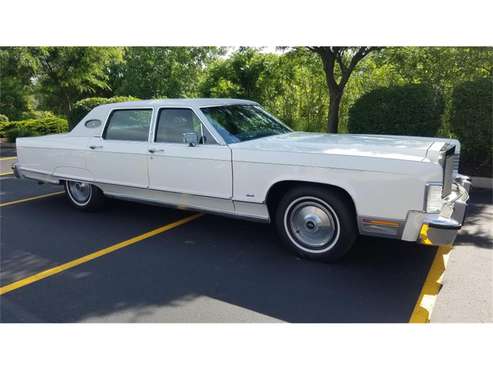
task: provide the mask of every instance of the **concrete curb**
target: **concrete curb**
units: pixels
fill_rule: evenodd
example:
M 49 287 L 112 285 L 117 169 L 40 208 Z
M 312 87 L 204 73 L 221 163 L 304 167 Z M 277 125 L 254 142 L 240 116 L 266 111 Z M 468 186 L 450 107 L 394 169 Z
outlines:
M 472 187 L 475 188 L 489 189 L 493 189 L 493 178 L 481 177 L 471 177 L 472 183 Z

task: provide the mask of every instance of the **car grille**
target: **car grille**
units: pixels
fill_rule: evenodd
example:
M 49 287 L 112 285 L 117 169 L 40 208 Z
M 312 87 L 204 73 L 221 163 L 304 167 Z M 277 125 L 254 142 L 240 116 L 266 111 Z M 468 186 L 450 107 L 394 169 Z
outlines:
M 453 155 L 453 171 L 454 171 L 458 173 L 459 171 L 460 155 L 461 154 L 457 154 Z
M 458 159 L 456 163 L 456 157 L 459 157 L 454 154 L 455 150 L 455 146 L 448 146 L 444 154 L 443 161 L 443 180 L 442 197 L 448 196 L 451 192 L 452 188 L 453 176 L 453 172 L 457 165 L 458 168 Z

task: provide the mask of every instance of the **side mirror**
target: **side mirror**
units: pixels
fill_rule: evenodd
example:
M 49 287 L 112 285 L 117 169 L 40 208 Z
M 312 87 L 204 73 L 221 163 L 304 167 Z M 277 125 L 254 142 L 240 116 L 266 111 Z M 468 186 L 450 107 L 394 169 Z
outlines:
M 194 132 L 186 132 L 188 133 L 183 133 L 183 142 L 186 144 L 191 147 L 195 147 L 199 142 L 199 138 L 197 134 Z

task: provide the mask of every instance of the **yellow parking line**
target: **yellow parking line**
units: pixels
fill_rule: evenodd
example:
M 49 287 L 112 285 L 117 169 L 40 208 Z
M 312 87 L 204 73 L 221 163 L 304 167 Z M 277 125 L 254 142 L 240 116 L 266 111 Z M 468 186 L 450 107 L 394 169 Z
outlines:
M 59 191 L 61 192 L 55 192 L 41 195 L 17 200 L 4 203 L 0 203 L 0 207 L 3 207 L 12 205 L 26 202 L 39 199 L 45 198 L 57 195 L 59 195 L 64 193 L 64 191 Z
M 12 175 L 14 173 L 11 171 L 7 172 L 0 173 L 0 176 Z
M 0 158 L 0 161 L 6 160 L 10 160 L 17 159 L 17 157 L 15 156 L 11 156 L 13 157 L 4 157 Z
M 441 278 L 444 271 L 445 271 L 447 258 L 449 253 L 452 249 L 452 246 L 446 245 L 438 247 L 433 261 L 422 288 L 417 302 L 409 320 L 409 323 L 428 323 L 430 320 L 432 310 L 441 286 Z
M 190 222 L 203 215 L 201 214 L 194 214 L 194 215 L 184 218 L 172 223 L 168 224 L 132 238 L 113 245 L 76 259 L 49 269 L 40 272 L 28 277 L 4 286 L 0 287 L 0 295 L 3 295 L 7 293 L 20 288 L 57 274 L 113 252 L 154 236 Z

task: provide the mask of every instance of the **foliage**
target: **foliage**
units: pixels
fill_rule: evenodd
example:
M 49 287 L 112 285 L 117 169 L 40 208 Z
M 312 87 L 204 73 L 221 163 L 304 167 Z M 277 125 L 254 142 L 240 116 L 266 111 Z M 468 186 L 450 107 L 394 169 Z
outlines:
M 288 125 L 298 130 L 319 131 L 324 128 L 323 122 L 327 114 L 327 95 L 324 76 L 320 73 L 321 63 L 318 57 L 304 49 L 294 49 L 280 55 L 269 53 L 263 53 L 253 48 L 241 48 L 229 56 L 229 58 L 216 60 L 208 69 L 207 74 L 200 87 L 200 95 L 206 97 L 226 97 L 250 99 L 259 102 Z
M 122 59 L 122 48 L 86 47 L 37 47 L 27 49 L 31 58 L 32 62 L 36 69 L 36 82 L 35 86 L 39 101 L 42 106 L 59 114 L 67 115 L 71 113 L 73 104 L 77 101 L 101 91 L 110 90 L 108 68 L 110 64 Z
M 23 112 L 21 116 L 21 120 L 36 119 L 40 119 L 53 118 L 57 116 L 52 112 L 50 111 L 44 111 L 28 110 L 30 111 Z
M 455 87 L 453 94 L 451 122 L 451 131 L 458 138 L 461 143 L 461 165 L 465 174 L 472 175 L 492 177 L 493 171 L 492 167 L 493 149 L 493 113 L 492 109 L 493 101 L 493 85 L 491 79 L 484 78 L 473 81 L 465 82 Z
M 16 138 L 21 137 L 27 137 L 36 136 L 40 135 L 39 132 L 31 127 L 25 127 L 21 126 L 19 127 L 14 127 L 9 129 L 4 132 L 4 135 L 7 140 L 7 142 L 12 143 L 16 141 Z
M 350 108 L 349 115 L 348 129 L 352 133 L 385 134 L 427 136 L 436 136 L 441 124 L 441 116 L 443 112 L 443 98 L 436 90 L 426 85 L 406 85 L 378 88 L 364 95 Z
M 13 47 L 0 47 L 0 112 L 13 120 L 20 119 L 22 112 L 29 110 L 32 103 L 32 92 L 31 79 L 34 75 L 34 66 L 30 57 L 25 48 Z
M 399 47 L 395 48 L 387 48 L 377 55 L 375 59 L 378 65 L 387 65 L 392 66 L 393 71 L 400 76 L 407 83 L 417 84 L 422 83 L 427 84 L 440 89 L 444 94 L 447 90 L 451 90 L 458 82 L 470 80 L 475 78 L 492 76 L 493 70 L 493 48 L 463 47 Z
M 128 47 L 125 51 L 123 63 L 116 63 L 112 66 L 110 78 L 114 93 L 118 95 L 125 95 L 136 96 L 143 99 L 193 97 L 198 95 L 198 86 L 207 65 L 223 53 L 223 49 L 212 47 Z
M 83 99 L 79 101 L 74 104 L 73 109 L 69 117 L 69 123 L 70 127 L 74 127 L 81 120 L 94 108 L 99 105 L 130 101 L 139 100 L 131 96 L 116 96 L 111 98 L 95 97 Z
M 68 125 L 66 119 L 54 116 L 53 117 L 34 119 L 30 119 L 19 121 L 0 122 L 0 136 L 7 137 L 9 141 L 13 138 L 26 134 L 26 136 L 46 135 L 47 134 L 60 133 L 68 131 Z
M 3 114 L 0 114 L 0 122 L 8 122 L 9 120 L 7 116 Z
M 330 97 L 329 104 L 329 112 L 327 126 L 327 131 L 331 133 L 337 133 L 339 128 L 339 115 L 341 103 L 345 89 L 350 77 L 358 64 L 369 54 L 373 51 L 382 49 L 378 47 L 338 47 L 319 46 L 315 47 L 309 47 L 308 49 L 318 54 L 322 60 L 324 73 L 326 77 L 328 92 Z

